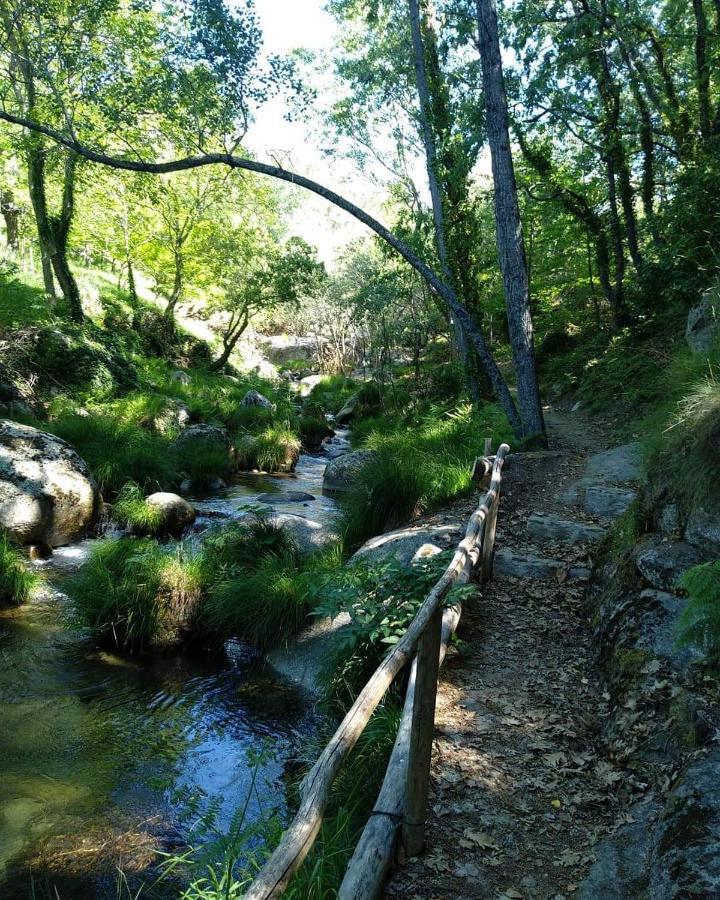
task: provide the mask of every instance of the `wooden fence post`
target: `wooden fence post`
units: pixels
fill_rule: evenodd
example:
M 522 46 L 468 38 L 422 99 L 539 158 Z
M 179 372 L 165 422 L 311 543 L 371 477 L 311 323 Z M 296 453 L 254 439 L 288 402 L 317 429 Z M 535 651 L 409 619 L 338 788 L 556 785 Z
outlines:
M 423 850 L 435 714 L 443 610 L 440 606 L 434 613 L 420 639 L 418 645 L 412 728 L 409 751 L 405 811 L 402 833 L 402 843 L 406 857 L 417 856 Z
M 492 577 L 494 556 L 494 548 L 497 517 L 499 505 L 499 493 L 494 498 L 485 521 L 482 542 L 482 551 L 480 569 L 480 582 L 483 584 L 487 583 Z

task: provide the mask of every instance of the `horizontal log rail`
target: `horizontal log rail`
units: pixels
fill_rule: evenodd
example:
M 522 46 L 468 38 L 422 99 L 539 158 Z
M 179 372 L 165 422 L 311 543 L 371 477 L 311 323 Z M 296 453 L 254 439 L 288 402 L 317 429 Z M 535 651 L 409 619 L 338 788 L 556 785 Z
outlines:
M 301 804 L 280 842 L 244 895 L 251 900 L 266 900 L 280 896 L 308 854 L 319 831 L 334 779 L 393 681 L 409 662 L 412 666 L 400 728 L 375 810 L 352 858 L 340 890 L 340 898 L 377 897 L 393 855 L 397 834 L 402 831 L 407 856 L 418 852 L 422 848 L 438 670 L 461 614 L 458 605 L 443 610 L 443 602 L 454 585 L 469 581 L 478 563 L 480 579 L 484 584 L 492 575 L 492 560 L 503 464 L 510 448 L 503 443 L 495 456 L 476 461 L 472 475 L 480 487 L 486 489 L 446 570 L 427 595 L 407 630 L 374 672 L 301 785 Z

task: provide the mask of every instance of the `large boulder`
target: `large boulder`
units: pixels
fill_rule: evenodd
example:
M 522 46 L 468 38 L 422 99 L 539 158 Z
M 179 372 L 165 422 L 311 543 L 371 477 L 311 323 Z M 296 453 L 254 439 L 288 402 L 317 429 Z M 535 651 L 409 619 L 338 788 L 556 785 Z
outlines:
M 184 529 L 194 522 L 196 516 L 194 508 L 185 500 L 177 494 L 166 492 L 157 492 L 147 497 L 146 502 L 149 506 L 160 511 L 162 519 L 158 530 L 163 533 L 178 535 L 182 533 Z
M 246 407 L 257 407 L 274 411 L 277 407 L 271 401 L 258 391 L 254 390 L 251 390 L 246 393 L 241 402 L 241 406 Z
M 701 301 L 691 309 L 688 315 L 686 330 L 686 341 L 694 353 L 708 353 L 716 343 L 720 335 L 720 301 L 716 290 L 706 292 Z
M 709 559 L 720 558 L 720 505 L 708 503 L 704 505 L 696 505 L 690 513 L 685 530 L 685 540 L 697 548 Z
M 74 450 L 64 440 L 35 428 L 0 419 L 0 524 L 18 543 L 43 545 L 54 547 L 70 543 L 93 525 L 100 513 L 101 503 L 99 492 L 87 466 Z
M 344 425 L 349 423 L 352 421 L 356 414 L 359 403 L 359 397 L 357 394 L 350 397 L 342 408 L 335 416 L 335 423 L 338 425 Z
M 362 561 L 370 565 L 382 564 L 387 561 L 393 561 L 403 565 L 410 565 L 422 548 L 431 545 L 441 550 L 453 548 L 458 544 L 463 535 L 463 528 L 454 523 L 438 524 L 427 524 L 408 526 L 371 538 L 353 555 L 352 561 Z
M 340 493 L 350 491 L 354 485 L 358 475 L 364 466 L 376 457 L 374 451 L 368 450 L 363 450 L 347 453 L 330 461 L 326 467 L 323 478 L 323 492 Z

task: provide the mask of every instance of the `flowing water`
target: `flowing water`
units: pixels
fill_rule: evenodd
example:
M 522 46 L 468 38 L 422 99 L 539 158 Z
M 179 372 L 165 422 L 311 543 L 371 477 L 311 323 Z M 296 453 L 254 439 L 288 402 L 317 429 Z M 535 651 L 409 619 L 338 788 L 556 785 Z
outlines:
M 40 567 L 46 583 L 28 605 L 0 612 L 0 898 L 44 896 L 50 884 L 61 899 L 116 897 L 116 867 L 130 873 L 143 871 L 157 859 L 156 848 L 182 847 L 196 840 L 197 811 L 212 810 L 216 827 L 222 830 L 248 796 L 254 776 L 258 782 L 247 809 L 250 820 L 273 808 L 283 813 L 286 803 L 285 765 L 298 754 L 317 724 L 310 702 L 296 688 L 275 678 L 252 649 L 231 641 L 220 658 L 172 655 L 133 659 L 99 650 L 84 631 L 72 626 L 62 580 L 86 558 L 95 540 L 57 550 L 52 560 Z M 246 514 L 249 506 L 268 506 L 306 531 L 313 541 L 329 533 L 337 510 L 334 500 L 321 496 L 322 475 L 328 456 L 343 452 L 348 444 L 341 434 L 328 449 L 327 455 L 301 457 L 295 476 L 245 476 L 217 496 L 198 501 L 198 529 Z M 288 502 L 287 491 L 303 492 L 315 498 Z

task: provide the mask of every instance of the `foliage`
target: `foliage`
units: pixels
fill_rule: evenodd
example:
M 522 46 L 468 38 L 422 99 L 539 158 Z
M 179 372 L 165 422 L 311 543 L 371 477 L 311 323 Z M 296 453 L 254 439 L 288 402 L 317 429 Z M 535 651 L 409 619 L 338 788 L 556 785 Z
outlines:
M 37 576 L 29 569 L 24 555 L 10 540 L 4 532 L 0 529 L 0 605 L 16 604 L 18 605 L 28 600 L 31 592 L 37 581 Z
M 338 564 L 338 555 L 333 553 L 302 557 L 290 532 L 262 516 L 245 524 L 230 526 L 206 540 L 203 553 L 203 567 L 207 590 L 200 612 L 200 625 L 211 634 L 224 638 L 232 636 L 240 637 L 260 647 L 280 644 L 299 630 L 305 622 L 324 570 L 332 571 Z
M 453 551 L 447 551 L 408 566 L 402 565 L 393 560 L 371 565 L 359 560 L 349 565 L 323 587 L 321 604 L 315 610 L 316 615 L 333 617 L 344 612 L 350 615 L 350 625 L 342 630 L 342 641 L 335 658 L 330 661 L 326 673 L 330 696 L 344 707 L 352 702 L 358 690 L 362 687 L 389 649 L 402 637 L 428 593 L 447 567 Z M 452 605 L 476 590 L 471 586 L 455 586 L 448 595 L 445 605 Z
M 146 489 L 167 486 L 173 481 L 174 468 L 168 452 L 168 445 L 163 439 L 138 426 L 133 426 L 104 413 L 95 413 L 84 415 L 70 412 L 60 416 L 45 427 L 71 444 L 88 465 L 103 494 L 108 498 L 116 494 L 127 482 L 132 481 Z
M 680 624 L 681 643 L 694 645 L 702 651 L 709 663 L 716 667 L 720 664 L 720 560 L 699 565 L 683 574 L 680 585 L 688 591 L 689 599 L 681 617 Z
M 344 375 L 325 375 L 312 389 L 307 399 L 306 403 L 334 415 L 338 413 L 356 390 L 356 383 L 350 378 Z
M 163 513 L 159 507 L 148 504 L 142 491 L 135 482 L 128 482 L 119 492 L 112 509 L 113 519 L 124 527 L 137 534 L 150 535 L 158 533 L 163 523 Z
M 69 581 L 67 588 L 74 605 L 79 622 L 90 629 L 99 638 L 127 652 L 138 653 L 154 644 L 163 644 L 181 639 L 188 631 L 194 620 L 202 589 L 202 561 L 192 556 L 181 546 L 164 548 L 152 539 L 122 538 L 118 540 L 107 540 L 97 546 L 89 559 Z
M 301 446 L 301 442 L 293 428 L 287 423 L 280 422 L 266 428 L 258 434 L 250 437 L 244 441 L 238 441 L 238 466 L 243 469 L 257 469 L 268 472 L 279 471 L 289 471 L 294 469 Z
M 431 405 L 406 414 L 403 420 L 399 411 L 384 418 L 367 420 L 353 433 L 362 439 L 362 446 L 375 450 L 375 456 L 363 467 L 345 501 L 342 532 L 348 547 L 355 547 L 371 536 L 404 524 L 417 515 L 432 510 L 470 490 L 472 486 L 470 475 L 472 463 L 483 451 L 483 436 L 492 436 L 494 442 L 499 443 L 507 437 L 507 425 L 498 409 L 489 405 L 475 413 L 469 405 L 451 409 Z

